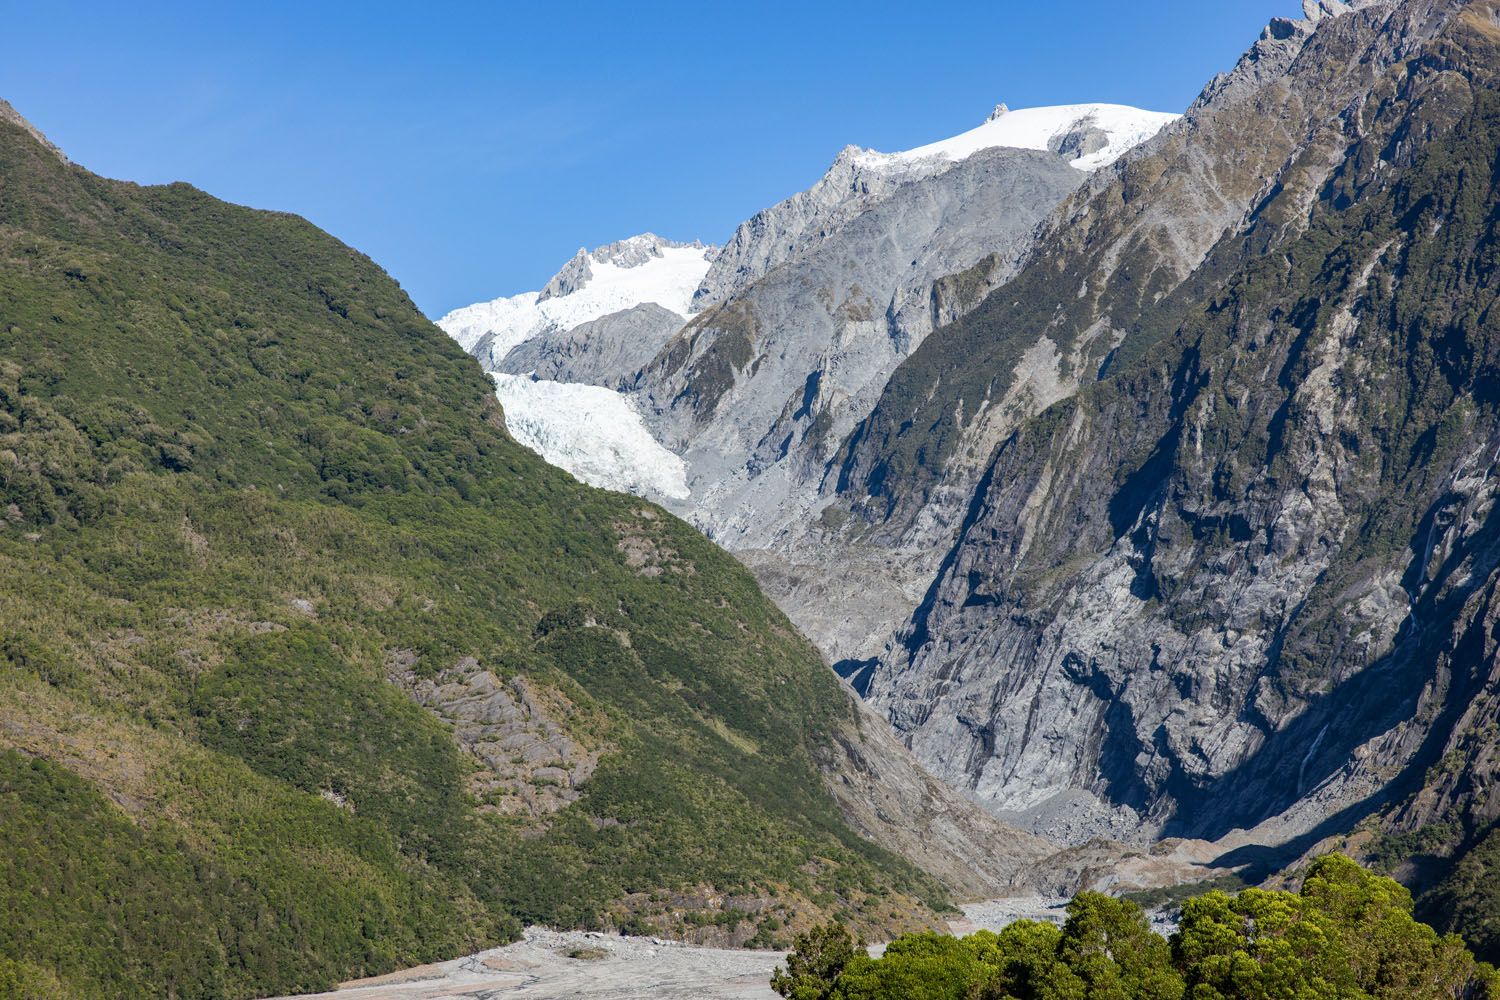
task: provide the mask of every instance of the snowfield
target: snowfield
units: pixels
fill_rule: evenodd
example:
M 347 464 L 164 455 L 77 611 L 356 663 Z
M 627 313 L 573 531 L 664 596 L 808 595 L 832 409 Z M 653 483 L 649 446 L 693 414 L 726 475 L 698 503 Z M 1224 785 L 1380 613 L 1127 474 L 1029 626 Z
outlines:
M 491 372 L 511 435 L 554 465 L 564 469 L 586 484 L 642 496 L 664 496 L 681 499 L 689 496 L 684 461 L 653 439 L 630 399 L 605 387 L 557 382 Z
M 691 297 L 709 270 L 713 247 L 672 244 L 647 233 L 589 253 L 583 250 L 590 276 L 583 285 L 572 292 L 543 299 L 539 290 L 454 309 L 436 322 L 468 352 L 487 335 L 495 336 L 489 352 L 498 359 L 519 343 L 551 331 L 566 331 L 581 324 L 651 301 L 687 319 L 691 314 Z M 616 262 L 621 251 L 644 249 L 649 258 L 632 266 Z
M 958 161 L 981 150 L 996 147 L 1048 150 L 1051 142 L 1085 126 L 1093 126 L 1108 134 L 1108 144 L 1098 151 L 1072 160 L 1070 164 L 1080 170 L 1091 171 L 1106 165 L 1154 135 L 1180 116 L 1113 104 L 1078 104 L 1002 111 L 999 107 L 987 122 L 956 136 L 901 152 L 888 153 L 866 150 L 859 153 L 859 163 L 872 167 L 902 167 L 924 160 Z

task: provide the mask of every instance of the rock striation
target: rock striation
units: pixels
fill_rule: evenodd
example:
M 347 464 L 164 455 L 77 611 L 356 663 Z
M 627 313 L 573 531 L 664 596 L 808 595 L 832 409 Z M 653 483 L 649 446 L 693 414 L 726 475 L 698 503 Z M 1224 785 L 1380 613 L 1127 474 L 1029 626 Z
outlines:
M 409 650 L 396 650 L 387 656 L 387 678 L 447 724 L 458 744 L 485 766 L 470 777 L 469 790 L 486 808 L 503 814 L 537 817 L 552 813 L 579 799 L 582 787 L 598 765 L 599 749 L 584 749 L 568 735 L 566 724 L 575 710 L 559 692 L 542 690 L 521 674 L 502 681 L 469 656 L 431 677 L 416 672 L 417 656 Z
M 1489 168 L 1496 127 L 1497 19 L 1488 3 L 1412 2 L 1320 6 L 1309 20 L 1272 25 L 1235 71 L 1211 84 L 1182 125 L 1068 201 L 1057 224 L 1071 229 L 965 320 L 934 334 L 895 378 L 847 460 L 845 486 L 873 533 L 910 538 L 940 487 L 976 481 L 928 594 L 863 682 L 924 763 L 1002 815 L 1067 839 L 1177 835 L 1304 848 L 1368 820 L 1389 831 L 1453 822 L 1458 850 L 1494 821 L 1482 796 L 1494 744 L 1480 720 L 1495 661 L 1483 631 L 1496 579 L 1491 514 L 1500 435 L 1493 378 L 1492 278 L 1473 264 L 1491 253 Z M 1046 338 L 1071 382 L 1052 402 L 991 421 L 992 448 L 981 449 L 984 401 L 1012 397 L 1024 355 Z M 961 414 L 918 441 L 882 422 L 941 412 Z M 1245 122 L 1283 113 L 1247 144 Z M 957 476 L 965 448 L 987 458 Z M 1178 225 L 1207 214 L 1209 227 Z

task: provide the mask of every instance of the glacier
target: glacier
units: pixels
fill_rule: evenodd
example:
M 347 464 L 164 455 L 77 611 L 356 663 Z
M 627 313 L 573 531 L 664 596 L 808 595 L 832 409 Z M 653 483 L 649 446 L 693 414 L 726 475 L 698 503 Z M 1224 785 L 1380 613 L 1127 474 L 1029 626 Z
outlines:
M 683 461 L 658 443 L 647 430 L 640 413 L 627 397 L 608 388 L 504 374 L 493 370 L 513 347 L 553 332 L 564 331 L 651 302 L 687 320 L 693 313 L 690 299 L 708 271 L 716 249 L 700 243 L 679 243 L 646 233 L 590 250 L 582 249 L 541 289 L 456 309 L 437 320 L 439 326 L 489 369 L 511 433 L 521 443 L 589 485 L 647 496 L 685 499 L 690 495 Z
M 647 431 L 642 417 L 628 397 L 610 389 L 589 385 L 559 382 L 491 372 L 505 416 L 507 428 L 516 440 L 586 484 L 644 496 L 664 496 L 682 500 L 689 497 L 685 461 L 658 443 Z

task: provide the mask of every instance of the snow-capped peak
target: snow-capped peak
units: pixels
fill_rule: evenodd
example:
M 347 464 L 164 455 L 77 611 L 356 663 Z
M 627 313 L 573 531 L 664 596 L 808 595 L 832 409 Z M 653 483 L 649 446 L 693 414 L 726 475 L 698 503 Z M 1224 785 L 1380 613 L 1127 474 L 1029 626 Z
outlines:
M 456 309 L 437 321 L 468 352 L 481 341 L 489 337 L 488 355 L 499 358 L 520 343 L 550 331 L 571 329 L 583 323 L 646 303 L 655 303 L 685 318 L 692 316 L 691 296 L 709 269 L 715 250 L 700 243 L 677 243 L 646 233 L 587 251 L 581 250 L 541 289 Z
M 876 168 L 905 168 L 924 161 L 959 161 L 982 149 L 1001 147 L 1046 150 L 1069 156 L 1070 165 L 1089 172 L 1114 161 L 1133 147 L 1150 138 L 1179 116 L 1112 104 L 1079 104 L 1011 110 L 1001 103 L 983 124 L 959 135 L 895 154 L 860 149 L 856 158 L 861 166 Z
M 645 233 L 598 247 L 591 251 L 581 247 L 575 255 L 546 285 L 539 294 L 539 301 L 572 293 L 584 287 L 592 278 L 594 265 L 606 265 L 623 270 L 643 266 L 666 258 L 668 253 L 676 251 L 696 251 L 699 257 L 709 249 L 700 241 L 681 243 L 663 239 L 651 233 Z M 697 259 L 690 254 L 687 259 Z

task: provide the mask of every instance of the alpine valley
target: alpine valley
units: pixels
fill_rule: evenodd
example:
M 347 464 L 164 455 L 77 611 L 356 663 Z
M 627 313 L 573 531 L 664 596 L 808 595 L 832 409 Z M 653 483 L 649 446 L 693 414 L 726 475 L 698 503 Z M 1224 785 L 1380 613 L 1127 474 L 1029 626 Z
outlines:
M 510 943 L 574 963 L 610 957 L 603 935 L 732 949 L 809 950 L 820 941 L 890 941 L 897 962 L 973 903 L 1100 891 L 1171 903 L 1203 886 L 1296 885 L 1361 935 L 1351 889 L 1384 894 L 1405 935 L 1412 901 L 1332 851 L 1406 884 L 1456 978 L 1417 995 L 1399 984 L 1339 992 L 1082 990 L 1055 997 L 1474 997 L 1500 955 L 1500 27 L 1500 0 L 1305 0 L 1303 18 L 1279 18 L 1181 114 L 1103 103 L 995 110 L 969 132 L 896 153 L 846 146 L 819 180 L 707 243 L 642 234 L 575 254 L 544 287 L 426 318 L 381 266 L 300 218 L 227 204 L 184 183 L 146 187 L 93 175 L 0 100 L 0 998 L 246 998 L 309 992 L 417 966 L 409 996 L 501 996 L 479 980 L 521 966 L 449 961 Z M 776 978 L 783 996 L 1031 997 L 1026 992 L 863 992 Z M 1083 896 L 1053 951 L 1081 967 L 1125 959 L 1067 950 L 1100 897 Z M 668 976 L 609 996 L 708 996 Z
M 655 498 L 730 550 L 925 767 L 993 815 L 1085 854 L 1109 841 L 1178 852 L 1257 880 L 1335 846 L 1394 873 L 1420 892 L 1419 913 L 1500 958 L 1500 802 L 1489 791 L 1500 765 L 1496 465 L 1500 458 L 1500 329 L 1493 309 L 1500 132 L 1500 5 L 1480 0 L 1307 0 L 1302 19 L 1279 19 L 1179 117 L 1102 104 L 996 111 L 971 132 L 899 154 L 846 147 L 818 183 L 747 220 L 717 250 L 641 236 L 579 255 L 539 294 L 462 309 L 438 321 L 495 374 L 502 403 L 525 401 L 529 425 L 520 439 L 586 481 Z M 650 435 L 627 447 L 593 430 L 606 401 Z M 618 267 L 633 259 L 641 274 L 622 303 Z

